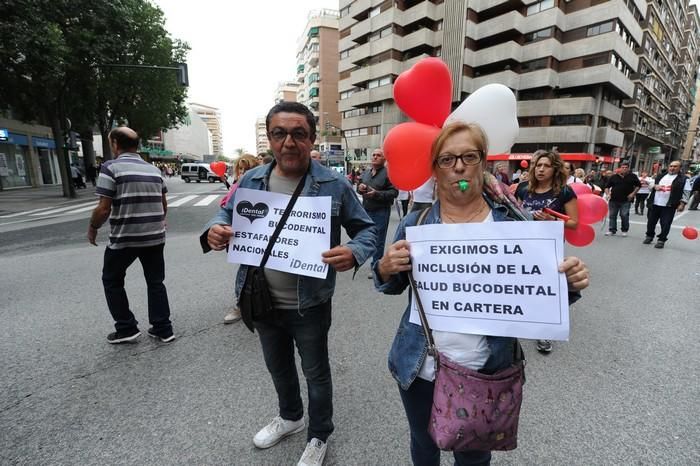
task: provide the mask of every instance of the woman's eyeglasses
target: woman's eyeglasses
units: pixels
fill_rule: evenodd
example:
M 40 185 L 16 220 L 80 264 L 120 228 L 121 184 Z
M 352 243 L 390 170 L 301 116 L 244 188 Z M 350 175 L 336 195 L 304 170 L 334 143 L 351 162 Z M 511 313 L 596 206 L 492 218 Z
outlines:
M 304 141 L 308 139 L 309 133 L 305 130 L 301 128 L 295 128 L 290 131 L 288 131 L 282 128 L 275 128 L 268 133 L 268 134 L 271 139 L 277 142 L 284 142 L 289 134 L 296 141 Z
M 482 159 L 482 152 L 479 150 L 475 150 L 466 152 L 460 155 L 446 154 L 438 156 L 435 163 L 440 168 L 447 169 L 455 167 L 458 158 L 460 159 L 464 165 L 471 166 L 479 164 Z

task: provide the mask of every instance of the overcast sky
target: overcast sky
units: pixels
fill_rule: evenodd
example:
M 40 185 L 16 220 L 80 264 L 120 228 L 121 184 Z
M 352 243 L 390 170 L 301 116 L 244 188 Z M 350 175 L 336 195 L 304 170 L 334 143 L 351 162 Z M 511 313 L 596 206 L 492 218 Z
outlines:
M 338 0 L 261 0 L 243 1 L 221 0 L 150 0 L 163 10 L 167 18 L 166 27 L 173 37 L 187 41 L 192 49 L 188 57 L 190 87 L 188 100 L 220 108 L 222 118 L 225 156 L 233 156 L 236 148 L 244 148 L 247 152 L 255 153 L 254 127 L 256 118 L 265 115 L 273 103 L 274 93 L 278 82 L 296 78 L 296 46 L 298 37 L 303 33 L 309 11 L 321 8 L 338 9 Z

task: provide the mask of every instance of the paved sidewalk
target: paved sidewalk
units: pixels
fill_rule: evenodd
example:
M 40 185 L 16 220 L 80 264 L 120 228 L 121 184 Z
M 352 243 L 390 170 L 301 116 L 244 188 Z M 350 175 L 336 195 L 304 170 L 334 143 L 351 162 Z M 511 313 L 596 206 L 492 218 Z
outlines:
M 43 186 L 35 188 L 22 188 L 8 189 L 0 191 L 0 217 L 30 210 L 54 207 L 65 206 L 75 203 L 89 201 L 95 198 L 95 188 L 88 183 L 88 187 L 84 189 L 76 189 L 76 198 L 63 197 L 62 185 L 55 185 Z

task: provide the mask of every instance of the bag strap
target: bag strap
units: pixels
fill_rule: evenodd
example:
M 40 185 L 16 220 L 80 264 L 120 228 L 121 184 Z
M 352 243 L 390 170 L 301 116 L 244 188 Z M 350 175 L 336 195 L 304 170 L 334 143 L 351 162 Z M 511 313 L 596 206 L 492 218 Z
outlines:
M 428 352 L 431 356 L 436 357 L 437 353 L 431 329 L 430 329 L 418 291 L 415 280 L 411 270 L 408 273 L 409 280 L 418 309 L 420 318 L 428 344 Z M 419 215 L 416 225 L 423 225 L 431 207 L 424 208 Z
M 264 268 L 270 255 L 276 241 L 293 208 L 293 207 L 303 188 L 308 172 L 308 170 L 301 179 L 296 187 L 294 192 L 280 220 L 277 225 L 275 230 L 270 239 L 260 264 L 258 268 Z

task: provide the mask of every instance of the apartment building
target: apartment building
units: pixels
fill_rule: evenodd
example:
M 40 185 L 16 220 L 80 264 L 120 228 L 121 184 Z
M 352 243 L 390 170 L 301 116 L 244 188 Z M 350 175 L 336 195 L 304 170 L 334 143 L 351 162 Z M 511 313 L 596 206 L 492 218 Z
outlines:
M 265 154 L 270 149 L 269 142 L 267 136 L 265 117 L 261 117 L 256 119 L 255 128 L 256 150 L 256 154 Z
M 405 119 L 392 100 L 393 83 L 397 76 L 425 56 L 439 56 L 448 64 L 453 80 L 453 102 L 455 106 L 482 85 L 501 82 L 513 90 L 517 98 L 520 133 L 510 155 L 490 156 L 494 160 L 518 160 L 541 148 L 555 148 L 578 165 L 613 162 L 620 157 L 625 137 L 621 127 L 623 104 L 635 96 L 635 73 L 638 69 L 648 7 L 645 0 L 442 0 L 416 1 L 340 0 L 339 85 L 339 109 L 343 116 L 342 127 L 358 163 L 366 162 L 372 149 L 379 146 L 388 130 Z
M 297 102 L 297 95 L 299 91 L 300 87 L 299 83 L 295 81 L 283 81 L 279 82 L 275 91 L 275 95 L 274 102 L 277 103 L 284 101 L 293 102 Z
M 307 24 L 297 42 L 297 63 L 296 76 L 299 87 L 296 99 L 310 108 L 316 117 L 317 125 L 317 148 L 331 161 L 343 161 L 343 156 L 340 132 L 340 116 L 338 112 L 338 31 L 339 11 L 329 9 L 312 10 L 308 16 Z
M 688 135 L 695 99 L 695 90 L 698 65 L 698 40 L 700 36 L 697 8 L 693 5 L 689 6 L 678 0 L 649 0 L 645 17 L 641 24 L 644 34 L 642 43 L 638 50 L 640 60 L 638 72 L 633 75 L 635 90 L 633 97 L 623 102 L 624 111 L 621 126 L 625 133 L 625 154 L 637 169 L 655 170 L 655 165 L 665 164 L 674 159 L 682 158 Z
M 205 123 L 211 134 L 212 153 L 215 157 L 224 155 L 223 140 L 223 135 L 221 121 L 221 115 L 218 108 L 213 107 L 197 103 L 190 103 L 190 107 L 194 110 Z

